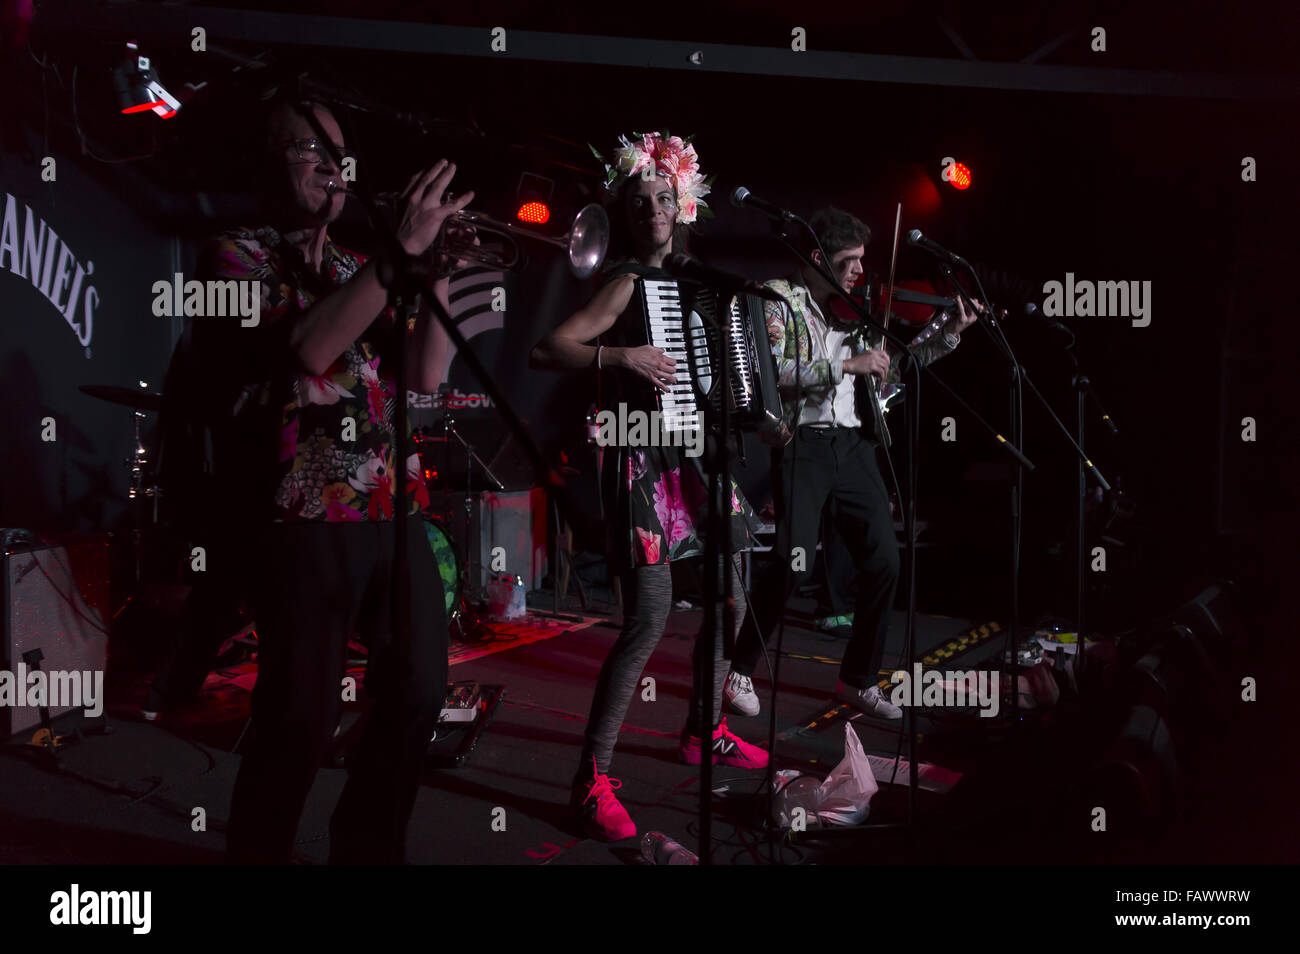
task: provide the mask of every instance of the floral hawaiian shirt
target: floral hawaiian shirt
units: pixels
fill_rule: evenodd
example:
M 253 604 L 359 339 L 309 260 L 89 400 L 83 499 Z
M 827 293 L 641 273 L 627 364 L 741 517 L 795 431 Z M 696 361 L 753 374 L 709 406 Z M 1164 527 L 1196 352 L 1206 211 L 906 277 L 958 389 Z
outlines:
M 828 327 L 811 300 L 810 289 L 797 281 L 781 279 L 765 282 L 767 286 L 782 295 L 790 303 L 765 302 L 765 313 L 769 341 L 774 354 L 783 408 L 782 428 L 764 436 L 769 443 L 783 444 L 788 440 L 799 414 L 800 400 L 820 403 L 829 391 L 839 384 L 843 374 L 840 360 L 827 354 L 826 344 Z M 959 340 L 959 336 L 943 335 L 929 340 L 910 350 L 923 367 L 953 351 Z M 887 384 L 899 383 L 899 354 L 893 353 Z M 875 427 L 872 414 L 860 415 L 868 431 Z M 859 344 L 852 352 L 859 353 L 863 347 Z
M 232 374 L 240 376 L 241 389 L 230 411 L 243 448 L 256 448 L 244 462 L 250 506 L 277 521 L 351 522 L 387 520 L 393 517 L 398 451 L 395 436 L 395 387 L 390 353 L 395 327 L 394 310 L 389 308 L 320 376 L 307 375 L 296 366 L 288 347 L 291 324 L 320 298 L 352 279 L 366 260 L 326 239 L 320 275 L 309 268 L 298 250 L 269 228 L 232 230 L 219 235 L 204 249 L 199 270 L 204 279 L 260 280 L 262 300 L 259 326 L 246 328 L 219 318 L 195 320 L 222 323 L 219 331 Z M 402 465 L 411 513 L 429 504 L 418 455 L 407 453 Z

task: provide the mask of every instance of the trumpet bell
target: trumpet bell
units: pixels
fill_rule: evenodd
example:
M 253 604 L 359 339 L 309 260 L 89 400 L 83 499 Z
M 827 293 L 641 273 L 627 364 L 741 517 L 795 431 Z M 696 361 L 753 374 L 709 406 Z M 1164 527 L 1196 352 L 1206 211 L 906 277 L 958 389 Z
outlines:
M 588 278 L 599 268 L 607 253 L 610 236 L 608 216 L 600 205 L 593 203 L 583 208 L 575 218 L 568 236 L 568 257 L 573 274 L 580 279 Z

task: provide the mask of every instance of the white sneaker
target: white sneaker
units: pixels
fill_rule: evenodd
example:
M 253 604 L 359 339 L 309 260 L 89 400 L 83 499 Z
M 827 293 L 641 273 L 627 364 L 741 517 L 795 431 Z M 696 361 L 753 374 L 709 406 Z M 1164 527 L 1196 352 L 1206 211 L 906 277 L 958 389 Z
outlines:
M 878 686 L 873 686 L 862 690 L 840 683 L 837 693 L 837 698 L 864 713 L 881 719 L 897 720 L 902 718 L 902 710 L 885 699 Z
M 734 711 L 745 716 L 757 716 L 760 711 L 760 701 L 754 690 L 751 678 L 733 672 L 728 675 L 725 685 L 723 696 L 725 704 Z

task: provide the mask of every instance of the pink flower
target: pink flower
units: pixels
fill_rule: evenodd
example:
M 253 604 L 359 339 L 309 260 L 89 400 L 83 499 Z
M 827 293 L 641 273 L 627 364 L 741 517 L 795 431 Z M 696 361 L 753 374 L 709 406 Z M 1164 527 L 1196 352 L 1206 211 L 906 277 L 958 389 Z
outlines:
M 292 459 L 296 456 L 299 428 L 298 418 L 295 416 L 283 430 L 281 435 L 280 462 L 284 462 Z
M 693 518 L 682 495 L 679 467 L 669 471 L 664 473 L 654 487 L 653 498 L 656 513 L 665 532 L 669 548 L 688 537 L 694 529 Z
M 326 505 L 326 520 L 334 522 L 347 522 L 360 521 L 364 518 L 360 512 L 338 501 L 332 501 Z
M 693 178 L 699 175 L 699 166 L 697 154 L 693 145 L 688 144 L 684 147 L 678 160 L 679 174 Z
M 657 132 L 651 132 L 643 135 L 640 145 L 641 150 L 647 154 L 651 158 L 657 159 L 661 154 L 663 141 Z
M 421 462 L 418 454 L 411 454 L 407 460 L 407 489 L 409 497 L 414 500 L 417 506 L 422 509 L 429 505 L 429 497 L 427 485 L 425 481 Z
M 636 528 L 636 531 L 641 541 L 644 553 L 647 563 L 656 565 L 659 561 L 660 541 L 660 535 L 652 533 L 641 528 Z
M 385 406 L 385 396 L 390 392 L 378 375 L 377 370 L 380 360 L 378 356 L 367 362 L 363 362 L 360 367 L 360 378 L 366 389 L 367 401 L 370 418 L 377 423 L 386 421 Z

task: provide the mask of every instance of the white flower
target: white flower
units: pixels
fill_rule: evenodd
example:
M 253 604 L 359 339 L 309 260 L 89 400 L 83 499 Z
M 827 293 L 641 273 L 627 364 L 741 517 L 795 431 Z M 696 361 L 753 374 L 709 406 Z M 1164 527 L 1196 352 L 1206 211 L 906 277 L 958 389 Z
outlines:
M 299 379 L 304 404 L 332 405 L 337 403 L 341 397 L 354 397 L 352 393 L 335 382 L 330 377 L 301 375 Z
M 367 460 L 357 468 L 355 475 L 348 478 L 349 484 L 356 490 L 366 492 L 372 491 L 387 482 L 386 468 L 383 460 L 370 451 L 367 456 Z

